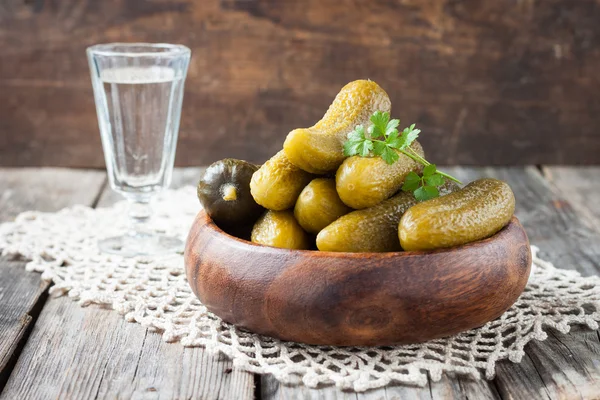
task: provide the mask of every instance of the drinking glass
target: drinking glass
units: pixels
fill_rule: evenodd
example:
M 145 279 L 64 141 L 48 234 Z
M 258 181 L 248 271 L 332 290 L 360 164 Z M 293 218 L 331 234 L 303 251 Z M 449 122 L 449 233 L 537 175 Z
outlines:
M 184 245 L 179 239 L 153 233 L 147 227 L 151 214 L 150 201 L 153 195 L 170 185 L 176 148 L 185 81 L 191 53 L 189 48 L 181 45 L 136 43 L 113 43 L 92 46 L 86 49 L 91 75 L 97 114 L 109 181 L 112 189 L 121 194 L 130 202 L 131 230 L 125 235 L 101 240 L 98 245 L 102 251 L 125 256 L 160 254 L 181 249 Z

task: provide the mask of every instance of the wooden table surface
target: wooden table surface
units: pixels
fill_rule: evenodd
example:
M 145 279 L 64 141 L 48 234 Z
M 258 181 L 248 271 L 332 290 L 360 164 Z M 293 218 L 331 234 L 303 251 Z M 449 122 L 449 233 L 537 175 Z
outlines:
M 211 356 L 201 348 L 183 348 L 180 344 L 165 344 L 159 335 L 137 324 L 125 322 L 116 312 L 96 306 L 83 308 L 67 297 L 47 298 L 48 283 L 42 283 L 38 274 L 23 270 L 25 261 L 0 258 L 0 399 L 47 399 L 51 398 L 98 399 L 132 398 L 143 399 L 445 399 L 600 399 L 600 332 L 575 327 L 567 336 L 551 330 L 546 341 L 526 345 L 526 355 L 518 365 L 505 360 L 498 364 L 496 379 L 475 381 L 465 377 L 447 376 L 422 388 L 397 385 L 364 393 L 345 392 L 331 386 L 317 389 L 282 385 L 270 376 L 260 376 L 235 370 L 231 361 L 222 356 Z M 451 173 L 466 181 L 486 176 L 504 179 L 512 186 L 517 198 L 517 214 L 526 228 L 532 243 L 540 247 L 542 257 L 553 262 L 557 267 L 577 270 L 585 275 L 600 274 L 600 167 L 532 167 L 506 168 L 449 168 Z M 19 212 L 27 210 L 55 211 L 75 203 L 97 207 L 107 206 L 120 198 L 110 190 L 103 170 L 47 169 L 0 169 L 0 222 L 12 220 Z M 173 187 L 196 183 L 201 173 L 201 168 L 176 169 Z

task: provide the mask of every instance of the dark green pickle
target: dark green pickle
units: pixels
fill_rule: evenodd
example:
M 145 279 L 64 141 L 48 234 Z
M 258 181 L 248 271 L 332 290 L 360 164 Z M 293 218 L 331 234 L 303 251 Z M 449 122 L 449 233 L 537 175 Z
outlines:
M 207 168 L 197 187 L 197 195 L 204 209 L 208 214 L 219 226 L 226 227 L 237 225 L 252 225 L 265 209 L 256 203 L 250 192 L 250 180 L 259 167 L 245 161 L 228 158 L 215 162 Z

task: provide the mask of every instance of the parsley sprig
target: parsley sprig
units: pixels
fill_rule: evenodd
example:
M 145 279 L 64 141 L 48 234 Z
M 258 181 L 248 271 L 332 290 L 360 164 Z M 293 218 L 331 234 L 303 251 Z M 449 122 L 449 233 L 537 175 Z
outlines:
M 461 184 L 459 180 L 452 176 L 438 170 L 435 164 L 430 163 L 414 151 L 410 146 L 418 137 L 421 131 L 415 128 L 415 123 L 406 128 L 400 133 L 397 128 L 400 123 L 400 119 L 390 119 L 389 112 L 376 111 L 370 118 L 371 124 L 366 131 L 363 125 L 356 126 L 354 130 L 348 134 L 348 139 L 344 144 L 343 148 L 345 156 L 357 156 L 367 157 L 372 154 L 380 157 L 387 163 L 391 165 L 399 159 L 399 153 L 403 154 L 424 166 L 423 174 L 420 176 L 414 172 L 409 173 L 402 188 L 403 191 L 413 192 L 417 200 L 422 201 L 439 196 L 438 187 L 444 184 L 446 178 Z

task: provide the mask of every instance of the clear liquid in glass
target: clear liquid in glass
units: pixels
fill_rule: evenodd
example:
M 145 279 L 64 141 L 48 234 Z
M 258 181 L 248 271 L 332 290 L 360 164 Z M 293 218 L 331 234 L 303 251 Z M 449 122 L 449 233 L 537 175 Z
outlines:
M 144 198 L 144 194 L 151 194 L 161 190 L 170 184 L 172 168 L 174 160 L 183 87 L 183 79 L 176 76 L 173 68 L 158 66 L 151 67 L 125 67 L 101 70 L 100 77 L 103 87 L 102 96 L 106 106 L 106 113 L 99 116 L 107 168 L 112 188 L 128 197 Z
M 163 235 L 152 230 L 149 223 L 152 212 L 150 202 L 152 196 L 170 185 L 175 154 L 183 96 L 184 83 L 191 54 L 189 48 L 180 45 L 141 43 L 114 43 L 90 46 L 87 51 L 102 142 L 108 175 L 112 189 L 124 195 L 131 205 L 129 215 L 131 229 L 124 235 L 99 240 L 99 250 L 124 256 L 151 255 L 181 251 L 184 245 L 180 239 Z

